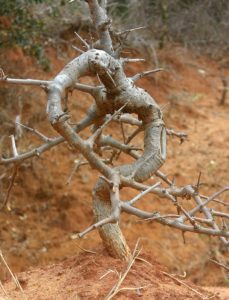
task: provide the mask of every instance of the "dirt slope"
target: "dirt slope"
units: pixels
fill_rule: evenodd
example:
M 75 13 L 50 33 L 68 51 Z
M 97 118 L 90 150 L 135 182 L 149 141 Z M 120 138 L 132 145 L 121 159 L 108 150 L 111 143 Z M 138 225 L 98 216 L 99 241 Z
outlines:
M 57 264 L 34 269 L 33 270 L 18 274 L 18 279 L 28 299 L 38 300 L 87 299 L 105 299 L 112 288 L 117 282 L 119 274 L 124 274 L 127 267 L 125 263 L 107 256 L 101 253 L 101 249 L 97 249 L 99 253 L 94 254 L 82 253 L 80 255 L 69 258 L 62 262 Z M 202 289 L 189 282 L 184 281 L 189 287 L 185 286 L 166 276 L 166 270 L 152 258 L 152 255 L 143 254 L 138 257 L 146 261 L 136 260 L 132 268 L 120 287 L 120 291 L 114 299 L 149 299 L 153 300 L 170 299 L 184 300 L 189 299 L 201 299 L 202 296 L 211 296 L 215 294 L 214 299 L 227 299 L 218 296 L 215 289 L 211 292 Z M 22 299 L 21 293 L 16 289 L 12 281 L 9 281 L 4 284 L 8 296 L 12 299 Z
M 91 191 L 98 174 L 86 166 L 74 176 L 70 184 L 65 185 L 74 165 L 74 160 L 79 158 L 79 154 L 71 152 L 65 143 L 45 154 L 39 158 L 22 163 L 11 197 L 12 211 L 2 211 L 0 217 L 0 233 L 1 249 L 11 268 L 15 272 L 25 271 L 30 267 L 40 266 L 41 268 L 20 274 L 22 284 L 31 300 L 36 290 L 37 299 L 59 299 L 57 298 L 42 298 L 47 291 L 46 281 L 53 285 L 52 289 L 61 300 L 61 291 L 73 288 L 70 295 L 76 297 L 77 292 L 82 299 L 91 299 L 96 296 L 98 300 L 107 293 L 117 279 L 113 273 L 106 276 L 102 282 L 98 279 L 110 268 L 116 268 L 120 271 L 125 269 L 124 264 L 108 257 L 101 249 L 101 241 L 96 231 L 91 233 L 84 239 L 76 242 L 73 238 L 75 233 L 84 230 L 93 220 L 91 205 Z M 202 188 L 202 192 L 209 195 L 228 183 L 229 101 L 222 107 L 218 106 L 222 86 L 220 78 L 223 70 L 228 77 L 228 69 L 206 57 L 200 57 L 180 47 L 175 47 L 158 52 L 159 60 L 166 71 L 139 81 L 139 85 L 147 89 L 164 109 L 165 121 L 168 127 L 187 132 L 190 139 L 181 145 L 176 139 L 168 139 L 168 158 L 162 170 L 171 177 L 176 174 L 176 181 L 178 185 L 196 182 L 199 172 L 202 171 L 202 180 L 205 184 Z M 183 287 L 177 285 L 167 277 L 160 275 L 160 266 L 155 262 L 154 258 L 167 267 L 169 272 L 180 274 L 186 273 L 191 281 L 200 285 L 228 285 L 227 273 L 207 260 L 209 256 L 227 263 L 228 256 L 216 238 L 210 238 L 199 235 L 187 234 L 185 245 L 181 233 L 155 223 L 139 222 L 136 218 L 123 215 L 121 224 L 127 240 L 131 243 L 141 237 L 141 243 L 148 259 L 156 269 L 150 267 L 142 262 L 137 262 L 124 285 L 129 287 L 150 284 L 153 286 L 142 290 L 145 299 L 187 299 L 197 299 L 197 296 Z M 1 145 L 1 151 L 7 155 L 8 136 L 14 129 L 13 122 L 20 109 L 20 103 L 23 103 L 21 112 L 22 122 L 39 130 L 50 136 L 55 136 L 47 121 L 45 112 L 46 98 L 42 91 L 29 87 L 6 87 L 1 85 L 1 96 L 0 131 L 1 137 L 6 134 Z M 52 71 L 46 74 L 29 58 L 25 57 L 18 48 L 0 56 L 1 65 L 7 74 L 15 77 L 48 79 L 54 76 L 75 54 L 67 48 L 61 53 L 49 48 Z M 72 121 L 75 122 L 81 118 L 92 101 L 88 96 L 81 93 L 74 93 L 69 107 L 73 112 Z M 148 210 L 158 210 L 163 213 L 172 212 L 171 205 L 163 200 L 148 196 L 141 203 L 142 208 Z M 18 143 L 18 148 L 21 153 L 34 145 L 41 145 L 40 141 L 29 133 L 25 133 Z M 1 187 L 2 192 L 6 191 L 12 169 L 0 168 L 0 174 L 4 176 Z M 135 64 L 128 67 L 128 73 L 131 74 L 151 68 L 148 62 Z M 135 193 L 126 188 L 122 193 L 123 199 L 130 199 Z M 97 251 L 96 255 L 82 253 L 78 246 Z M 119 298 L 132 297 L 140 297 L 133 292 L 124 292 Z M 1 268 L 1 280 L 8 280 L 8 275 L 5 269 Z M 10 294 L 14 289 L 13 284 L 6 282 L 5 288 Z M 128 158 L 124 155 L 120 157 L 121 163 L 125 163 Z M 135 269 L 137 274 L 143 274 L 144 280 L 134 276 Z M 136 145 L 141 145 L 141 138 L 134 140 Z M 72 255 L 76 255 L 62 263 L 58 263 Z M 57 262 L 57 266 L 46 266 Z M 171 294 L 181 298 L 170 298 Z M 89 132 L 85 132 L 82 136 L 86 136 Z M 43 279 L 40 284 L 38 277 Z M 156 292 L 162 293 L 157 297 Z M 59 268 L 62 274 L 58 275 Z M 88 282 L 87 277 L 92 277 Z

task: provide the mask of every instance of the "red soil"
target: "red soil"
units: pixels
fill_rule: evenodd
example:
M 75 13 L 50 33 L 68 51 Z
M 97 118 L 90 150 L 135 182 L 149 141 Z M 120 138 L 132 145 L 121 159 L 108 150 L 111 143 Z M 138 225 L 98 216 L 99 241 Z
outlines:
M 78 154 L 70 151 L 65 143 L 44 154 L 39 158 L 22 163 L 11 196 L 12 211 L 2 211 L 0 218 L 0 233 L 1 249 L 13 272 L 27 271 L 17 275 L 29 299 L 103 299 L 117 280 L 117 275 L 110 273 L 101 280 L 99 278 L 110 269 L 123 273 L 126 267 L 125 263 L 109 257 L 101 248 L 101 241 L 96 231 L 76 243 L 72 238 L 72 234 L 83 230 L 93 222 L 91 206 L 91 190 L 99 174 L 86 166 L 75 175 L 69 186 L 66 183 Z M 221 82 L 220 77 L 222 70 L 218 63 L 206 57 L 197 57 L 183 49 L 174 47 L 172 51 L 165 49 L 159 53 L 159 60 L 167 71 L 141 80 L 139 84 L 151 93 L 161 106 L 169 103 L 164 110 L 166 126 L 189 133 L 189 140 L 181 145 L 176 139 L 168 139 L 168 158 L 162 170 L 171 176 L 176 175 L 177 185 L 195 183 L 200 170 L 202 174 L 202 181 L 207 184 L 202 188 L 203 193 L 209 195 L 228 183 L 229 102 L 222 107 L 218 105 L 221 94 Z M 168 268 L 167 272 L 181 274 L 185 271 L 189 280 L 188 284 L 205 295 L 211 294 L 195 287 L 191 282 L 207 286 L 224 285 L 228 283 L 226 273 L 207 259 L 213 257 L 226 263 L 228 259 L 217 239 L 193 234 L 186 234 L 186 245 L 180 232 L 154 223 L 139 222 L 135 217 L 123 215 L 121 224 L 127 240 L 133 245 L 140 236 L 144 251 L 143 257 L 153 265 L 137 260 L 121 287 L 148 286 L 138 291 L 124 291 L 118 294 L 117 299 L 138 299 L 141 295 L 143 299 L 199 299 L 198 295 L 163 274 L 161 264 Z M 7 120 L 0 129 L 0 135 L 13 129 L 11 123 L 18 111 L 18 95 L 22 96 L 23 105 L 21 121 L 51 136 L 55 136 L 46 119 L 45 110 L 46 101 L 45 94 L 37 88 L 10 86 L 11 94 L 4 94 L 9 87 L 5 87 L 1 101 L 8 103 L 1 109 L 0 122 L 4 115 Z M 53 68 L 50 73 L 45 73 L 38 68 L 30 58 L 25 57 L 19 50 L 10 52 L 11 61 L 7 60 L 6 54 L 0 55 L 1 65 L 10 77 L 35 78 L 47 79 L 53 77 L 74 54 L 68 49 L 68 58 L 58 58 L 55 50 L 49 49 L 49 55 Z M 74 93 L 70 105 L 74 122 L 81 119 L 92 100 L 82 93 Z M 147 196 L 141 203 L 142 208 L 148 210 L 157 210 L 164 214 L 172 211 L 171 204 L 152 196 Z M 20 299 L 21 295 L 10 281 L 6 271 L 2 266 L 0 274 L 7 292 L 12 299 Z M 40 140 L 26 132 L 18 144 L 19 151 L 23 152 L 34 144 L 39 145 Z M 149 68 L 148 63 L 139 63 L 128 67 L 128 73 L 132 74 Z M 2 188 L 5 192 L 9 181 L 8 177 L 11 172 L 1 168 L 0 174 L 6 173 Z M 123 199 L 129 199 L 136 193 L 126 188 L 122 193 Z M 78 246 L 92 250 L 96 250 L 96 254 L 85 254 Z M 128 158 L 124 155 L 120 157 L 121 163 L 125 163 Z M 223 289 L 224 296 L 219 299 L 226 299 L 227 289 Z M 141 145 L 141 139 L 137 138 L 134 143 Z M 7 146 L 8 141 L 6 137 L 3 142 Z M 28 271 L 28 267 L 37 267 Z M 228 77 L 228 70 L 223 70 Z M 12 106 L 7 102 L 12 99 Z
M 38 268 L 19 274 L 18 279 L 28 299 L 38 300 L 85 299 L 105 299 L 114 285 L 118 282 L 119 274 L 124 274 L 127 268 L 127 264 L 117 259 L 109 257 L 99 249 L 97 254 L 80 253 L 80 255 L 69 258 L 60 263 L 55 264 Z M 199 299 L 214 295 L 214 299 L 227 299 L 218 296 L 217 290 L 210 292 L 200 288 L 189 282 L 185 281 L 186 286 L 167 276 L 165 269 L 150 255 L 143 254 L 138 257 L 145 260 L 136 260 L 133 266 L 128 273 L 127 277 L 120 286 L 120 290 L 115 297 L 115 299 L 156 299 L 175 299 L 179 300 L 194 299 Z M 4 286 L 9 297 L 16 300 L 22 299 L 22 295 L 12 281 L 6 281 Z M 179 281 L 184 282 L 184 280 L 175 276 Z

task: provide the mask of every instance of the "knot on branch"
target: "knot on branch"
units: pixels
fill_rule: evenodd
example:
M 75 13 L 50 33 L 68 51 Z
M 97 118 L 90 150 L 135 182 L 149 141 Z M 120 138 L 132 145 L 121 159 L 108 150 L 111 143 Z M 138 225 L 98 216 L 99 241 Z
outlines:
M 109 18 L 108 18 L 104 20 L 97 25 L 97 29 L 100 31 L 104 31 L 110 28 L 112 23 L 112 20 Z
M 55 117 L 57 118 L 53 119 L 52 124 L 59 123 L 61 123 L 65 122 L 71 118 L 71 116 L 66 112 L 65 112 L 60 115 Z

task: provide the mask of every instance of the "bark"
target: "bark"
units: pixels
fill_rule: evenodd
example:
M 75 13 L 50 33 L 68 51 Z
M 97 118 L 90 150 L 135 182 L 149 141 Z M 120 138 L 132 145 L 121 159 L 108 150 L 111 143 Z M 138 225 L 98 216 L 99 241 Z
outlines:
M 108 114 L 113 114 L 122 107 L 125 106 L 123 113 L 136 113 L 142 122 L 144 131 L 144 150 L 143 155 L 132 164 L 120 166 L 118 170 L 122 176 L 127 176 L 133 178 L 136 182 L 141 182 L 151 177 L 153 173 L 159 169 L 163 163 L 166 157 L 166 133 L 162 117 L 162 112 L 154 100 L 148 93 L 134 85 L 134 80 L 127 78 L 123 69 L 125 60 L 113 58 L 115 55 L 109 31 L 110 22 L 104 9 L 98 5 L 98 1 L 88 0 L 89 7 L 94 25 L 98 32 L 99 40 L 96 44 L 98 49 L 92 49 L 82 54 L 67 65 L 54 79 L 48 87 L 48 107 L 49 119 L 54 129 L 66 139 L 70 145 L 80 151 L 89 162 L 91 166 L 108 178 L 112 177 L 114 170 L 104 164 L 93 150 L 93 146 L 82 140 L 79 136 L 69 125 L 67 121 L 68 117 L 62 110 L 61 103 L 68 92 L 81 77 L 87 75 L 94 76 L 98 74 L 103 86 L 99 89 L 93 95 L 95 99 L 94 119 L 95 123 Z M 120 258 L 128 259 L 130 252 L 124 237 L 117 222 L 116 224 L 107 224 L 99 227 L 100 235 L 109 253 Z M 111 208 L 109 190 L 105 181 L 99 179 L 93 193 L 93 209 L 96 222 L 101 221 L 111 215 Z
M 100 236 L 101 237 L 106 248 L 108 252 L 111 256 L 126 260 L 130 258 L 131 254 L 125 238 L 122 233 L 122 232 L 118 223 L 111 223 L 102 226 L 98 228 Z M 107 184 L 101 179 L 96 182 L 93 192 L 93 211 L 96 222 L 105 219 L 111 215 L 111 210 L 110 199 L 109 188 Z
M 93 152 L 93 147 L 87 142 L 83 141 L 75 131 L 70 126 L 67 121 L 68 117 L 62 109 L 61 102 L 69 89 L 71 89 L 79 78 L 85 75 L 95 76 L 98 73 L 104 86 L 99 89 L 95 95 L 95 104 L 93 114 L 95 122 L 109 114 L 113 114 L 118 110 L 124 106 L 123 113 L 136 113 L 142 122 L 144 131 L 144 151 L 141 157 L 131 164 L 118 167 L 119 172 L 123 176 L 129 176 L 136 181 L 140 182 L 144 181 L 153 175 L 163 163 L 166 157 L 166 132 L 163 121 L 162 112 L 152 97 L 142 89 L 135 86 L 133 82 L 125 76 L 122 63 L 120 60 L 115 59 L 103 50 L 93 50 L 85 52 L 67 65 L 54 79 L 48 87 L 48 108 L 49 118 L 52 125 L 69 143 L 73 147 L 80 151 L 92 166 L 109 179 L 112 175 L 114 170 L 103 163 L 96 153 Z M 122 249 L 124 244 L 125 248 L 126 257 L 128 257 L 129 250 L 117 224 L 103 225 L 100 231 L 101 236 L 109 252 L 114 253 L 119 257 L 124 257 Z M 106 217 L 109 211 L 108 207 L 110 202 L 108 193 L 97 193 L 96 187 L 94 197 L 94 209 L 97 222 Z M 96 208 L 99 207 L 100 215 Z M 115 248 L 115 244 L 121 245 Z M 116 250 L 120 248 L 120 253 Z M 101 186 L 106 183 L 100 183 Z
M 182 142 L 188 137 L 183 133 L 177 133 L 172 130 L 165 129 L 162 112 L 154 99 L 144 90 L 134 85 L 137 80 L 161 69 L 139 73 L 129 79 L 125 74 L 124 68 L 126 62 L 135 62 L 141 59 L 120 58 L 112 42 L 110 31 L 111 23 L 105 11 L 106 1 L 100 6 L 97 0 L 87 0 L 94 25 L 97 30 L 99 40 L 95 42 L 93 50 L 76 32 L 77 36 L 87 50 L 67 64 L 55 78 L 49 81 L 26 79 L 16 79 L 8 78 L 0 68 L 0 80 L 10 84 L 22 84 L 38 86 L 44 89 L 48 96 L 47 111 L 51 125 L 61 136 L 50 140 L 38 131 L 27 127 L 32 132 L 40 137 L 46 143 L 26 153 L 18 153 L 14 137 L 12 137 L 12 148 L 14 156 L 10 158 L 0 157 L 0 164 L 6 165 L 14 162 L 15 168 L 24 160 L 30 157 L 39 155 L 62 142 L 67 141 L 71 147 L 81 153 L 89 164 L 100 173 L 103 177 L 98 180 L 93 190 L 93 208 L 95 223 L 79 234 L 80 237 L 97 228 L 108 252 L 115 257 L 128 260 L 131 254 L 129 248 L 120 228 L 119 223 L 121 212 L 135 215 L 141 218 L 154 220 L 164 225 L 170 226 L 181 230 L 219 236 L 224 244 L 228 245 L 229 232 L 223 222 L 222 229 L 215 221 L 214 216 L 229 220 L 229 214 L 212 210 L 206 206 L 221 194 L 229 190 L 228 186 L 209 197 L 205 197 L 199 194 L 200 175 L 196 186 L 189 185 L 180 188 L 176 187 L 174 181 L 170 181 L 159 169 L 166 159 L 166 135 L 176 135 Z M 147 212 L 131 206 L 142 197 L 140 195 L 128 202 L 124 202 L 119 199 L 119 191 L 124 185 L 138 190 L 152 193 L 169 201 L 177 208 L 178 214 L 174 215 L 161 216 L 159 212 Z M 64 110 L 68 95 L 74 88 L 93 95 L 94 101 L 84 118 L 76 125 L 72 127 L 69 121 L 70 115 Z M 116 140 L 112 137 L 103 135 L 102 131 L 111 121 L 128 123 L 138 127 L 124 144 Z M 100 155 L 106 145 L 130 155 L 135 159 L 134 163 L 112 167 Z M 140 131 L 144 131 L 144 145 L 142 154 L 138 155 L 128 144 Z M 101 80 L 101 85 L 94 87 L 79 83 L 80 78 L 87 75 L 97 77 Z M 150 178 L 154 173 L 168 184 L 167 188 L 159 187 L 160 182 L 151 187 L 141 183 Z M 188 211 L 178 202 L 177 197 L 192 199 L 196 206 Z M 80 137 L 79 132 L 90 125 L 94 126 L 92 135 L 86 140 Z M 195 217 L 196 213 L 203 213 L 205 218 Z M 136 113 L 139 119 L 134 119 L 130 114 Z M 203 224 L 207 224 L 204 228 Z

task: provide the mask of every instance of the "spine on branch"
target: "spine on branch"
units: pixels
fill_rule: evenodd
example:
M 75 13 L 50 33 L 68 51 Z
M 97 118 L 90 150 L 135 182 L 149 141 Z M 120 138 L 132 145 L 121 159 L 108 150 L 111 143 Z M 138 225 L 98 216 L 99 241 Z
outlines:
M 37 131 L 27 127 L 31 131 L 44 140 L 45 144 L 26 153 L 18 153 L 13 142 L 14 158 L 0 158 L 0 164 L 14 163 L 15 165 L 27 158 L 37 155 L 64 141 L 68 142 L 73 148 L 81 153 L 91 166 L 104 176 L 98 180 L 93 191 L 93 210 L 96 222 L 78 235 L 82 236 L 97 228 L 109 253 L 114 256 L 124 259 L 128 259 L 131 253 L 118 223 L 122 212 L 132 214 L 144 219 L 150 219 L 181 230 L 220 236 L 222 241 L 227 245 L 228 230 L 222 229 L 216 224 L 214 217 L 220 217 L 224 219 L 229 219 L 229 215 L 209 209 L 205 206 L 221 193 L 228 191 L 228 187 L 203 201 L 199 191 L 199 179 L 196 186 L 187 186 L 180 188 L 176 187 L 174 181 L 169 180 L 159 169 L 163 164 L 166 158 L 166 134 L 175 135 L 183 141 L 187 136 L 183 133 L 177 133 L 172 130 L 166 130 L 163 120 L 162 111 L 153 98 L 144 90 L 135 86 L 135 82 L 142 77 L 161 70 L 159 69 L 140 73 L 130 78 L 126 76 L 123 68 L 126 62 L 139 61 L 139 59 L 121 58 L 115 58 L 110 31 L 111 23 L 106 13 L 106 0 L 100 6 L 97 0 L 87 0 L 94 25 L 97 30 L 99 40 L 95 44 L 96 49 L 91 49 L 87 42 L 77 35 L 86 48 L 86 52 L 80 51 L 80 55 L 65 66 L 61 72 L 51 81 L 9 79 L 0 68 L 0 81 L 13 84 L 24 84 L 41 86 L 47 92 L 48 98 L 47 111 L 51 125 L 61 136 L 50 140 Z M 146 212 L 134 207 L 133 204 L 141 198 L 141 194 L 128 202 L 122 202 L 119 198 L 119 189 L 124 186 L 128 186 L 138 190 L 146 191 L 142 194 L 152 193 L 168 200 L 178 210 L 177 214 L 162 216 L 156 212 Z M 70 115 L 62 108 L 70 92 L 76 89 L 90 94 L 94 97 L 94 102 L 88 111 L 84 119 L 73 127 L 69 121 Z M 132 163 L 113 167 L 100 157 L 94 146 L 100 148 L 101 152 L 105 146 L 117 149 L 130 155 L 136 160 Z M 117 141 L 112 137 L 105 136 L 101 133 L 111 120 L 126 123 L 139 127 L 126 139 L 123 128 L 123 137 L 124 143 Z M 140 131 L 144 131 L 144 147 L 141 156 L 133 150 L 140 150 L 128 144 Z M 160 183 L 150 187 L 141 183 L 150 178 L 154 174 L 159 177 L 170 187 L 166 188 L 159 187 Z M 80 83 L 78 79 L 87 75 L 98 77 L 101 85 L 95 87 Z M 178 202 L 177 197 L 192 199 L 197 206 L 188 211 Z M 89 125 L 94 125 L 95 131 L 87 140 L 82 139 L 78 133 Z M 195 213 L 203 213 L 205 218 L 195 217 Z M 138 115 L 138 120 L 131 117 L 132 112 Z M 206 223 L 208 227 L 201 225 Z

